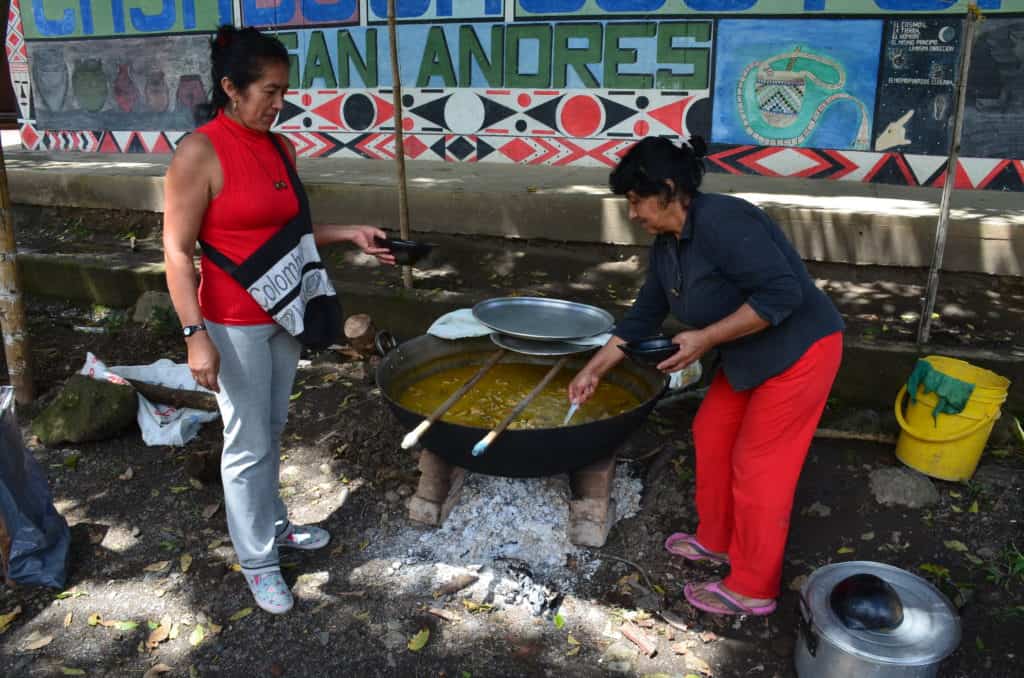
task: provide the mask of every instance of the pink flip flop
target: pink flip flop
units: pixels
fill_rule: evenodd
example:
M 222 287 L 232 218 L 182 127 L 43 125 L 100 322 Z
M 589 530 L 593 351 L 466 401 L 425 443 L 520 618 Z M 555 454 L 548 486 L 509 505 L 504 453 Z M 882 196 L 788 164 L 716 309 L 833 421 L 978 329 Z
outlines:
M 689 583 L 684 586 L 684 596 L 691 605 L 705 612 L 718 615 L 747 615 L 762 616 L 772 614 L 776 609 L 778 604 L 774 600 L 767 604 L 759 606 L 746 606 L 720 587 L 722 582 Z M 696 593 L 701 590 L 709 592 L 716 596 L 721 606 L 710 604 L 700 600 L 696 597 Z
M 670 535 L 666 540 L 664 546 L 667 551 L 672 554 L 693 561 L 701 561 L 706 560 L 718 563 L 728 563 L 728 558 L 717 555 L 708 550 L 697 541 L 695 536 L 681 532 Z M 691 554 L 677 548 L 678 543 L 684 543 L 690 546 L 698 555 Z

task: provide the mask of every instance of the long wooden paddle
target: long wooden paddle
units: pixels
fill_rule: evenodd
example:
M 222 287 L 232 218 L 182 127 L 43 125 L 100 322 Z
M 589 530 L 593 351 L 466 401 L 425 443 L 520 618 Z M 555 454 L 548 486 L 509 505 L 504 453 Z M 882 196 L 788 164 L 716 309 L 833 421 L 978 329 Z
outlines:
M 417 443 L 420 437 L 460 399 L 472 388 L 477 384 L 480 380 L 506 353 L 505 349 L 500 349 L 491 356 L 481 367 L 474 376 L 467 381 L 446 400 L 432 413 L 404 437 L 401 443 L 401 449 L 409 449 Z
M 507 427 L 552 380 L 568 361 L 570 356 L 562 356 L 530 393 L 525 396 L 499 424 L 474 445 L 472 452 L 473 456 L 479 456 L 485 452 L 488 447 Z

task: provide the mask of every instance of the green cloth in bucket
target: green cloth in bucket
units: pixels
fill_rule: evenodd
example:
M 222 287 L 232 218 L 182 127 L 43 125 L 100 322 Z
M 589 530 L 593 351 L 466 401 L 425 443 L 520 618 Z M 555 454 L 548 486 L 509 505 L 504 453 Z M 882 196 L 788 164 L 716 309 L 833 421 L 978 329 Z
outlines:
M 963 411 L 976 385 L 952 377 L 937 370 L 928 361 L 921 359 L 916 364 L 908 380 L 907 389 L 912 402 L 916 402 L 916 396 L 919 386 L 923 388 L 926 393 L 935 393 L 939 399 L 932 413 L 936 423 L 939 413 L 957 414 Z

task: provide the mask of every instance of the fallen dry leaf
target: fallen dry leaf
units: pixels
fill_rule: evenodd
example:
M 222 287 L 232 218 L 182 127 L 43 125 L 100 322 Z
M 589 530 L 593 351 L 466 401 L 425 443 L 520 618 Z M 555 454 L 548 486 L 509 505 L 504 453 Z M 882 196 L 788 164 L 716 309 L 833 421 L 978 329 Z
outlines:
M 180 567 L 182 574 L 187 573 L 191 566 L 193 561 L 193 557 L 187 553 L 180 556 Z
M 236 612 L 229 617 L 229 621 L 233 622 L 238 621 L 250 615 L 253 611 L 253 607 L 246 607 Z
M 118 479 L 124 481 L 128 481 L 132 479 L 134 475 L 133 469 L 129 466 L 123 473 L 118 476 Z
M 435 598 L 455 593 L 475 583 L 479 580 L 479 576 L 468 574 L 460 574 L 455 577 L 438 588 L 433 594 Z
M 60 670 L 61 674 L 67 676 L 81 676 L 86 675 L 86 672 L 82 669 L 72 667 L 68 667 L 61 665 Z
M 946 548 L 954 551 L 963 553 L 969 550 L 967 546 L 962 542 L 958 540 L 948 540 L 943 542 Z
M 157 676 L 173 671 L 172 667 L 162 663 L 158 663 L 154 665 L 145 673 L 143 678 L 154 678 Z
M 410 651 L 417 652 L 421 650 L 425 646 L 429 639 L 430 633 L 429 629 L 423 628 L 409 640 L 407 647 Z
M 22 651 L 32 651 L 40 649 L 50 644 L 53 640 L 53 636 L 43 634 L 37 630 L 31 632 L 28 637 L 26 637 L 21 646 Z
M 194 489 L 201 490 L 204 488 L 203 483 L 199 480 L 195 478 L 189 478 L 189 483 Z
M 450 622 L 456 622 L 460 620 L 459 616 L 449 611 L 439 608 L 431 607 L 427 611 L 431 614 Z
M 693 654 L 688 654 L 685 659 L 686 669 L 693 670 L 708 675 L 712 675 L 712 670 L 709 664 Z
M 87 622 L 88 626 L 96 626 L 101 623 L 102 619 L 101 615 L 98 613 L 94 613 L 88 617 Z
M 66 615 L 63 622 L 63 627 L 68 628 L 72 624 L 73 618 L 73 611 L 69 611 Z
M 575 645 L 570 647 L 566 652 L 566 656 L 575 656 L 579 653 L 581 649 L 581 645 Z
M 221 502 L 216 502 L 218 503 L 211 504 L 204 507 L 202 511 L 202 515 L 205 520 L 209 520 L 218 512 L 221 507 Z
M 180 631 L 180 626 L 178 622 L 174 622 L 170 628 L 169 636 L 169 640 L 174 640 L 178 638 Z
M 171 565 L 171 561 L 167 560 L 163 561 L 159 561 L 151 564 L 144 567 L 144 571 L 149 572 L 160 572 L 165 570 Z
M 189 637 L 189 642 L 192 647 L 197 646 L 202 643 L 205 638 L 205 628 L 201 625 L 197 625 L 193 630 Z
M 160 643 L 166 642 L 170 635 L 170 628 L 162 624 L 151 632 L 146 642 L 146 647 L 149 649 L 154 649 L 158 647 Z
M 681 655 L 685 655 L 689 653 L 689 650 L 684 640 L 671 645 L 670 649 L 674 654 Z
M 5 632 L 11 623 L 21 614 L 22 610 L 21 606 L 16 606 L 11 612 L 1 615 L 0 616 L 0 633 Z
M 703 643 L 709 643 L 717 640 L 718 636 L 714 632 L 708 631 L 703 631 L 698 634 L 698 636 Z

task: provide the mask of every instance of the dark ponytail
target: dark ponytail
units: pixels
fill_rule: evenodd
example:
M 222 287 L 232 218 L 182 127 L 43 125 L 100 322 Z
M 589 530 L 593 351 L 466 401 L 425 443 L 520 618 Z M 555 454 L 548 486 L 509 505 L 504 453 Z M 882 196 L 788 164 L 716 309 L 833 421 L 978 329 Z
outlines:
M 201 124 L 215 117 L 218 111 L 228 105 L 229 99 L 220 82 L 223 77 L 229 78 L 239 90 L 243 90 L 261 77 L 264 69 L 268 63 L 283 63 L 286 67 L 290 65 L 287 49 L 276 37 L 262 33 L 251 27 L 239 29 L 229 25 L 221 25 L 211 40 L 211 70 L 212 88 L 210 101 L 196 106 L 194 112 L 195 124 Z
M 683 196 L 692 197 L 698 193 L 705 171 L 703 159 L 708 150 L 705 140 L 699 136 L 693 136 L 679 147 L 665 137 L 646 137 L 630 148 L 610 175 L 610 187 L 614 194 L 623 195 L 631 191 L 641 197 L 659 195 L 665 203 Z M 675 186 L 675 192 L 671 190 L 666 180 L 671 180 Z

